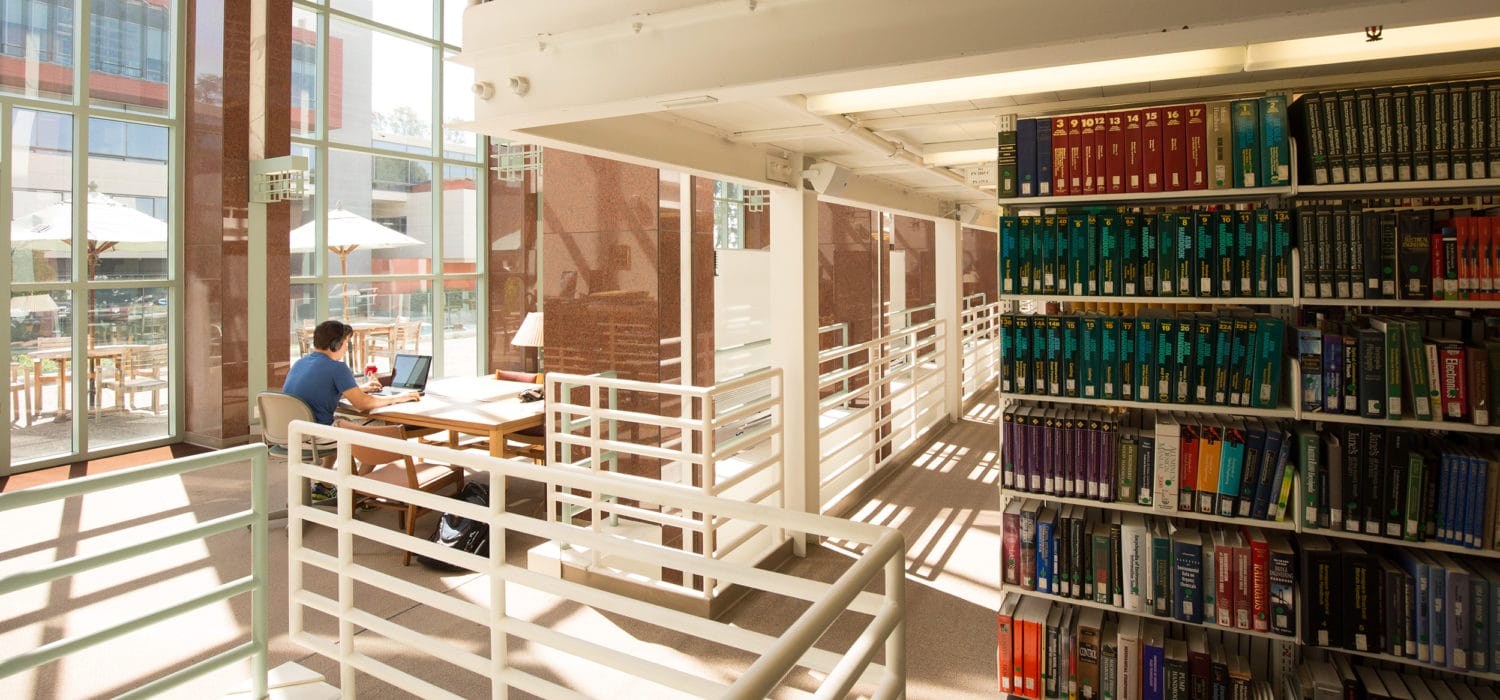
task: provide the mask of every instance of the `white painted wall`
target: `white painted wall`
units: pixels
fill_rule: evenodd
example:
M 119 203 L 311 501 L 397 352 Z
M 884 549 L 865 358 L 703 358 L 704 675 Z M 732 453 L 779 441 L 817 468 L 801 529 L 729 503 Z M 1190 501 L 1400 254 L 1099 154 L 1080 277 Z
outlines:
M 718 275 L 714 278 L 715 320 L 715 347 L 724 348 L 771 337 L 772 298 L 767 292 L 771 283 L 771 256 L 768 250 L 718 250 Z M 771 349 L 768 344 L 744 350 L 720 354 L 716 357 L 715 374 L 720 378 L 735 376 L 750 370 L 771 365 Z

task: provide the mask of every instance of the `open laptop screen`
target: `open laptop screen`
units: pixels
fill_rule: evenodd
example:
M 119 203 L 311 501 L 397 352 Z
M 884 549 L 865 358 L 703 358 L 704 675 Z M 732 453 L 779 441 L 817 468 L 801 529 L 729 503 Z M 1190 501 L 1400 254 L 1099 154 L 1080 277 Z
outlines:
M 392 388 L 406 389 L 425 390 L 427 382 L 432 359 L 430 355 L 397 354 L 393 364 L 393 375 L 391 384 Z

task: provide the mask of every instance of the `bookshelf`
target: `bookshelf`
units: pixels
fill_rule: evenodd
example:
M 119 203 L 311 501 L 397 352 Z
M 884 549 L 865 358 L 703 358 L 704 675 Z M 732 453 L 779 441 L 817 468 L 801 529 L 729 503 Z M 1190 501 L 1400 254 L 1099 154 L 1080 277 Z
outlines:
M 1290 295 L 1281 297 L 1212 296 L 1122 296 L 1030 293 L 1042 285 L 1036 279 L 1047 254 L 1056 256 L 1056 268 L 1060 275 L 1066 259 L 1069 271 L 1080 266 L 1079 260 L 1085 260 L 1089 276 L 1098 264 L 1099 287 L 1100 290 L 1112 289 L 1104 285 L 1106 260 L 1114 260 L 1118 267 L 1120 258 L 1110 258 L 1105 248 L 1086 252 L 1094 257 L 1077 257 L 1077 244 L 1058 245 L 1054 254 L 1041 252 L 1053 248 L 1037 247 L 1028 259 L 1027 248 L 1024 242 L 1009 249 L 1013 255 L 1019 249 L 1019 275 L 1010 278 L 1018 281 L 1006 289 L 1023 290 L 1023 293 L 1001 295 L 1001 302 L 1011 302 L 1011 308 L 1021 308 L 1017 302 L 1034 302 L 1039 311 L 1053 304 L 1061 305 L 1062 311 L 1052 309 L 1053 314 L 1076 314 L 1080 312 L 1108 317 L 1110 314 L 1121 315 L 1113 305 L 1137 305 L 1168 310 L 1149 313 L 1180 316 L 1197 316 L 1199 319 L 1209 316 L 1208 313 L 1193 314 L 1194 311 L 1215 311 L 1219 307 L 1252 307 L 1259 315 L 1271 315 L 1288 321 L 1289 341 L 1285 353 L 1291 369 L 1282 372 L 1284 377 L 1289 377 L 1291 391 L 1287 392 L 1288 384 L 1282 383 L 1282 391 L 1286 395 L 1281 400 L 1288 405 L 1275 409 L 1252 409 L 1238 406 L 1209 406 L 1196 404 L 1138 402 L 1007 392 L 1000 392 L 1000 405 L 1003 412 L 1009 407 L 1019 404 L 1029 407 L 1023 410 L 1032 412 L 1033 417 L 1040 403 L 1050 416 L 1055 409 L 1059 414 L 1066 414 L 1069 406 L 1089 409 L 1137 409 L 1140 412 L 1132 411 L 1134 415 L 1149 415 L 1151 411 L 1169 413 L 1177 416 L 1204 416 L 1202 424 L 1217 424 L 1224 417 L 1224 424 L 1228 424 L 1227 417 L 1243 417 L 1276 420 L 1292 430 L 1293 436 L 1299 428 L 1306 435 L 1310 431 L 1315 436 L 1311 443 L 1299 443 L 1299 450 L 1303 444 L 1310 445 L 1313 451 L 1337 448 L 1339 439 L 1347 436 L 1373 436 L 1379 434 L 1378 442 L 1371 443 L 1370 454 L 1378 455 L 1373 445 L 1394 445 L 1403 444 L 1391 436 L 1398 431 L 1412 441 L 1409 447 L 1412 454 L 1422 452 L 1431 461 L 1437 456 L 1441 461 L 1423 465 L 1421 459 L 1414 459 L 1413 465 L 1421 465 L 1421 469 L 1413 466 L 1413 475 L 1420 471 L 1423 476 L 1422 489 L 1427 489 L 1427 474 L 1437 474 L 1430 479 L 1443 482 L 1452 492 L 1460 495 L 1447 497 L 1456 499 L 1458 511 L 1452 503 L 1439 502 L 1439 507 L 1433 510 L 1426 491 L 1423 491 L 1422 512 L 1425 512 L 1429 518 L 1434 513 L 1443 514 L 1445 508 L 1448 514 L 1459 513 L 1457 522 L 1466 528 L 1464 531 L 1473 534 L 1476 529 L 1484 530 L 1480 535 L 1488 541 L 1492 533 L 1488 531 L 1488 522 L 1481 528 L 1473 513 L 1483 514 L 1495 509 L 1495 498 L 1491 497 L 1488 503 L 1480 503 L 1478 510 L 1467 510 L 1468 516 L 1463 515 L 1465 506 L 1462 497 L 1466 489 L 1472 493 L 1483 484 L 1481 494 L 1500 490 L 1496 482 L 1493 458 L 1486 467 L 1485 458 L 1492 458 L 1492 452 L 1496 451 L 1496 441 L 1490 440 L 1493 436 L 1500 436 L 1500 425 L 1478 425 L 1469 422 L 1434 420 L 1418 420 L 1411 415 L 1411 398 L 1410 397 L 1411 386 L 1431 386 L 1435 408 L 1439 399 L 1438 398 L 1437 375 L 1431 373 L 1433 367 L 1444 367 L 1444 382 L 1449 381 L 1447 369 L 1456 365 L 1432 365 L 1432 346 L 1449 347 L 1448 341 L 1459 340 L 1457 344 L 1465 348 L 1479 348 L 1480 350 L 1461 350 L 1451 357 L 1465 356 L 1465 352 L 1479 352 L 1480 358 L 1471 360 L 1477 366 L 1495 369 L 1495 355 L 1485 364 L 1483 351 L 1487 349 L 1486 343 L 1496 338 L 1492 333 L 1484 332 L 1477 323 L 1470 323 L 1469 317 L 1457 311 L 1500 311 L 1500 299 L 1429 299 L 1328 298 L 1329 292 L 1323 292 L 1324 296 L 1302 297 L 1304 279 L 1316 290 L 1315 282 L 1327 285 L 1329 277 L 1316 277 L 1310 272 L 1304 275 L 1303 264 L 1311 257 L 1320 259 L 1317 274 L 1333 276 L 1335 286 L 1346 283 L 1358 287 L 1361 279 L 1372 280 L 1374 273 L 1366 270 L 1380 270 L 1382 260 L 1386 271 L 1403 270 L 1410 260 L 1388 252 L 1391 248 L 1379 249 L 1380 244 L 1390 245 L 1387 229 L 1360 229 L 1383 217 L 1386 221 L 1394 218 L 1405 226 L 1406 217 L 1424 217 L 1423 225 L 1431 228 L 1421 230 L 1418 227 L 1411 230 L 1422 237 L 1415 239 L 1421 244 L 1422 238 L 1431 238 L 1433 266 L 1440 268 L 1433 278 L 1432 286 L 1442 286 L 1443 272 L 1441 270 L 1444 259 L 1439 256 L 1439 249 L 1445 249 L 1449 285 L 1455 284 L 1453 271 L 1455 257 L 1461 266 L 1467 263 L 1469 271 L 1458 273 L 1464 289 L 1476 294 L 1490 291 L 1490 287 L 1481 287 L 1481 282 L 1484 284 L 1500 285 L 1500 267 L 1491 272 L 1491 261 L 1500 261 L 1500 238 L 1495 239 L 1494 248 L 1479 253 L 1479 245 L 1490 245 L 1489 243 L 1473 243 L 1473 251 L 1455 254 L 1443 246 L 1448 244 L 1448 238 L 1439 237 L 1440 229 L 1438 226 L 1460 228 L 1466 224 L 1460 217 L 1470 216 L 1466 211 L 1444 213 L 1442 210 L 1473 210 L 1473 216 L 1493 214 L 1500 209 L 1500 177 L 1391 181 L 1382 169 L 1380 175 L 1387 181 L 1347 183 L 1346 184 L 1303 184 L 1298 179 L 1315 170 L 1313 168 L 1299 168 L 1298 159 L 1310 152 L 1308 141 L 1316 148 L 1318 142 L 1302 133 L 1302 123 L 1289 122 L 1289 132 L 1296 136 L 1296 139 L 1288 139 L 1289 158 L 1291 160 L 1291 184 L 1276 187 L 1234 188 L 1234 189 L 1189 190 L 1190 191 L 1150 192 L 1151 193 L 1080 194 L 1067 196 L 1007 197 L 996 200 L 1003 213 L 1021 216 L 1020 224 L 1016 224 L 1023 242 L 1029 229 L 1025 217 L 1032 216 L 1035 212 L 1054 212 L 1066 209 L 1066 212 L 1044 214 L 1062 219 L 1065 213 L 1092 216 L 1133 214 L 1143 217 L 1168 209 L 1175 211 L 1194 210 L 1223 211 L 1232 208 L 1237 211 L 1253 206 L 1255 209 L 1292 210 L 1294 245 L 1286 252 L 1285 266 L 1289 268 L 1289 272 L 1277 270 L 1272 287 L 1278 285 L 1290 277 Z M 1420 329 L 1420 336 L 1402 336 L 1402 331 L 1394 331 L 1399 342 L 1388 340 L 1384 347 L 1377 342 L 1373 347 L 1392 349 L 1386 366 L 1395 367 L 1397 357 L 1400 357 L 1400 362 L 1409 362 L 1409 356 L 1395 354 L 1397 346 L 1417 347 L 1416 357 L 1421 358 L 1425 347 L 1429 365 L 1423 368 L 1420 358 L 1411 365 L 1420 368 L 1414 369 L 1405 365 L 1401 379 L 1390 378 L 1391 394 L 1382 394 L 1382 390 L 1377 388 L 1373 396 L 1380 397 L 1383 395 L 1390 400 L 1392 406 L 1403 387 L 1406 391 L 1407 416 L 1397 419 L 1373 419 L 1351 414 L 1327 413 L 1304 409 L 1302 400 L 1303 377 L 1300 375 L 1298 339 L 1295 326 L 1311 326 L 1315 312 L 1334 321 L 1330 327 L 1319 327 L 1320 334 L 1357 336 L 1362 350 L 1365 336 L 1372 330 L 1384 328 L 1382 324 L 1390 324 L 1392 327 L 1416 325 Z M 1309 549 L 1316 550 L 1316 547 L 1311 547 L 1311 542 L 1325 536 L 1339 553 L 1340 567 L 1351 566 L 1344 557 L 1345 549 L 1341 549 L 1338 540 L 1361 544 L 1369 555 L 1371 564 L 1365 564 L 1361 558 L 1354 559 L 1353 570 L 1362 572 L 1380 572 L 1381 552 L 1390 551 L 1391 553 L 1401 549 L 1452 557 L 1475 573 L 1470 563 L 1486 575 L 1481 577 L 1496 581 L 1488 572 L 1500 567 L 1500 549 L 1473 549 L 1434 541 L 1410 540 L 1323 528 L 1307 528 L 1302 525 L 1304 494 L 1301 469 L 1297 469 L 1288 510 L 1291 512 L 1287 522 L 1221 516 L 1184 511 L 1157 510 L 1154 506 L 1143 506 L 1133 502 L 1117 502 L 1031 492 L 1004 486 L 1010 482 L 1002 481 L 999 487 L 1002 511 L 1014 500 L 1036 499 L 1052 506 L 1079 506 L 1091 509 L 1089 518 L 1097 518 L 1100 511 L 1107 519 L 1110 513 L 1136 513 L 1153 517 L 1206 523 L 1208 525 L 1242 526 L 1263 531 L 1287 533 L 1294 542 L 1304 536 Z M 1057 604 L 1110 611 L 1125 616 L 1182 624 L 1276 642 L 1294 656 L 1302 656 L 1299 651 L 1317 649 L 1435 672 L 1459 674 L 1470 682 L 1500 684 L 1500 673 L 1490 671 L 1467 671 L 1466 673 L 1418 661 L 1416 659 L 1346 649 L 1341 647 L 1325 647 L 1301 642 L 1301 630 L 1306 621 L 1303 615 L 1313 610 L 1311 607 L 1303 608 L 1306 596 L 1304 596 L 1304 579 L 1311 577 L 1312 571 L 1302 571 L 1300 568 L 1306 566 L 1300 554 L 1297 557 L 1297 581 L 1295 606 L 1298 635 L 1294 638 L 1269 633 L 1256 633 L 1208 624 L 1189 625 L 1170 618 L 1156 617 L 1148 611 L 1145 614 L 1127 612 L 1112 605 L 1030 591 L 1014 584 L 1001 584 L 1002 595 L 1017 595 L 1023 599 L 1042 599 Z M 1362 141 L 1366 150 L 1349 151 L 1346 155 L 1331 153 L 1327 161 L 1329 167 L 1344 167 L 1352 179 L 1354 169 L 1364 168 L 1365 179 L 1377 177 L 1369 174 L 1372 163 L 1377 162 L 1377 147 L 1368 140 Z M 1471 164 L 1477 171 L 1488 170 L 1489 174 L 1499 174 L 1495 163 L 1500 163 L 1500 143 L 1496 143 L 1496 136 L 1489 136 L 1490 142 L 1488 143 L 1488 161 L 1482 164 L 1483 150 L 1469 156 L 1475 159 L 1460 161 L 1462 141 L 1455 141 L 1451 164 L 1455 178 L 1461 167 L 1467 169 L 1468 165 L 1460 166 L 1460 163 Z M 1359 585 L 1348 579 L 1351 574 L 1342 574 L 1345 580 L 1338 584 L 1338 576 L 1333 579 L 1336 582 L 1331 588 L 1333 595 L 1331 597 L 1339 601 L 1332 609 L 1336 615 L 1347 606 L 1361 615 L 1374 615 L 1373 609 L 1365 605 L 1349 603 L 1350 599 L 1358 599 L 1355 587 Z M 1322 211 L 1329 211 L 1337 223 L 1334 226 L 1347 226 L 1347 229 L 1319 229 L 1317 238 L 1303 238 L 1301 228 L 1306 225 L 1297 217 L 1317 206 L 1322 217 Z M 1463 91 L 1453 86 L 1452 101 L 1449 105 L 1454 117 L 1445 121 L 1446 118 L 1432 116 L 1431 127 L 1435 133 L 1451 127 L 1456 135 L 1464 129 L 1460 124 L 1471 123 L 1456 115 L 1470 109 L 1468 101 L 1461 104 L 1457 95 Z M 1226 294 L 1237 288 L 1242 295 L 1255 288 L 1223 281 L 1229 277 L 1203 273 L 1194 278 L 1193 288 L 1207 289 L 1210 284 L 1215 292 L 1222 288 Z M 1206 265 L 1202 260 L 1211 257 L 1224 260 L 1223 269 L 1229 269 L 1227 257 L 1223 257 L 1223 238 L 1218 239 L 1218 254 L 1202 255 L 1204 223 L 1197 223 L 1198 238 L 1180 240 L 1191 240 L 1191 244 L 1178 244 L 1181 251 L 1182 246 L 1193 245 L 1199 258 L 1192 270 L 1209 269 L 1196 267 L 1196 265 Z M 1374 99 L 1379 100 L 1381 92 L 1395 92 L 1398 99 L 1407 88 L 1401 86 L 1392 87 L 1369 86 L 1372 90 L 1329 90 L 1309 93 L 1315 96 L 1325 96 L 1338 92 L 1343 100 L 1346 96 L 1343 93 L 1361 93 L 1359 99 L 1366 99 L 1364 93 L 1375 93 Z M 1382 473 L 1389 472 L 1398 463 L 1387 455 L 1358 462 L 1363 469 L 1380 470 Z M 1371 118 L 1390 119 L 1378 111 L 1349 113 L 1340 113 L 1338 120 L 1364 119 L 1367 129 Z M 1436 165 L 1442 159 L 1450 155 L 1442 151 L 1444 147 L 1435 138 L 1431 177 L 1441 177 Z M 1309 248 L 1312 240 L 1317 240 L 1322 246 L 1331 246 L 1336 252 L 1336 255 L 1348 254 L 1351 257 L 1344 259 L 1336 267 L 1326 249 Z M 1391 138 L 1386 136 L 1367 137 L 1363 131 L 1349 132 L 1346 124 L 1338 136 L 1328 136 L 1330 138 L 1372 139 L 1371 138 Z M 1437 93 L 1440 86 L 1464 84 L 1472 97 L 1475 83 L 1483 83 L 1483 81 L 1455 81 L 1447 84 L 1434 83 L 1431 85 L 1433 95 Z M 1382 167 L 1391 166 L 1392 159 L 1401 156 L 1393 150 L 1379 150 L 1378 161 Z M 1383 495 L 1386 503 L 1406 502 L 1404 498 L 1397 501 L 1388 492 L 1376 489 L 1373 503 L 1378 510 Z M 1458 382 L 1461 387 L 1483 387 L 1484 383 L 1460 372 Z M 1325 483 L 1329 469 L 1340 462 L 1328 456 L 1322 458 L 1322 471 L 1317 472 Z M 1500 95 L 1500 80 L 1490 77 L 1487 85 L 1489 101 Z M 1147 291 L 1170 288 L 1159 281 L 1172 274 L 1168 269 L 1157 269 L 1157 287 L 1144 286 Z M 1165 225 L 1154 233 L 1162 251 L 1170 251 L 1170 242 L 1161 240 L 1167 236 Z M 1477 461 L 1477 471 L 1464 472 L 1464 458 L 1477 454 L 1481 456 Z M 1115 289 L 1121 289 L 1119 280 L 1128 280 L 1134 284 L 1137 278 L 1117 270 L 1114 277 Z M 1494 380 L 1490 380 L 1491 392 L 1489 406 L 1490 416 L 1500 411 L 1500 405 L 1495 405 Z M 1360 376 L 1358 395 L 1363 402 L 1371 380 Z M 1072 278 L 1072 288 L 1062 286 L 1069 278 L 1063 277 L 1056 288 L 1060 291 L 1079 291 L 1077 278 Z M 1483 236 L 1477 240 L 1489 241 L 1488 234 L 1483 234 L 1485 222 L 1478 222 L 1478 234 L 1470 233 L 1470 241 L 1475 241 L 1474 236 Z M 1379 484 L 1383 490 L 1391 480 L 1389 477 L 1369 477 L 1368 484 Z M 1341 502 L 1338 491 L 1318 491 L 1320 497 Z M 1484 405 L 1472 402 L 1462 409 L 1466 416 L 1470 411 L 1479 412 Z M 1348 625 L 1353 623 L 1335 621 L 1333 629 L 1351 633 Z M 1144 271 L 1152 258 L 1147 253 L 1139 259 L 1143 277 L 1146 273 Z M 1403 607 L 1387 603 L 1386 614 L 1399 614 Z M 1125 249 L 1124 260 L 1131 261 L 1129 243 L 1113 243 Z M 1169 252 L 1163 252 L 1157 266 L 1166 265 L 1172 259 Z M 1005 257 L 1007 249 L 1002 240 L 1002 280 L 1005 279 Z M 1417 383 L 1425 380 L 1412 379 L 1414 376 L 1431 375 L 1430 385 Z M 1428 279 L 1425 267 L 1411 267 L 1424 270 L 1411 279 Z M 1451 457 L 1459 464 L 1458 471 L 1452 471 L 1447 460 Z M 1275 260 L 1283 260 L 1281 246 L 1272 254 Z M 1470 389 L 1469 393 L 1485 396 L 1485 389 Z M 1005 452 L 1003 423 L 1001 429 L 1001 453 Z M 1048 271 L 1047 289 L 1053 289 L 1051 271 Z M 1500 114 L 1488 114 L 1491 122 L 1500 121 Z M 1500 228 L 1494 227 L 1497 222 L 1489 222 L 1490 230 L 1500 234 Z M 1331 156 L 1337 155 L 1347 159 L 1337 164 Z M 1383 238 L 1372 238 L 1368 231 L 1377 231 Z M 1363 249 L 1357 235 L 1370 242 Z M 1393 550 L 1363 545 L 1390 545 Z M 1346 441 L 1348 445 L 1363 445 L 1363 441 Z M 1398 248 L 1404 257 L 1412 248 Z M 1500 134 L 1493 124 L 1487 133 Z M 1031 269 L 1032 276 L 1028 284 L 1025 270 Z M 1399 245 L 1406 245 L 1406 240 L 1398 234 Z M 1396 279 L 1397 274 L 1392 273 L 1381 279 Z M 1127 370 L 1131 361 L 1130 356 L 1124 355 Z M 1428 323 L 1427 318 L 1440 317 L 1438 322 Z M 1329 589 L 1325 584 L 1322 593 L 1327 599 Z M 1238 254 L 1237 262 L 1246 259 L 1243 252 Z M 1352 381 L 1346 378 L 1341 386 L 1350 386 Z M 1483 482 L 1486 468 L 1490 470 L 1488 480 Z M 1183 258 L 1180 251 L 1176 259 L 1181 266 Z M 1348 454 L 1356 458 L 1361 454 L 1352 450 Z M 1036 340 L 1031 343 L 1032 352 L 1036 353 Z M 1101 305 L 1117 311 L 1098 310 Z M 1173 363 L 1170 359 L 1160 361 L 1162 365 Z M 1316 164 L 1320 161 L 1309 157 L 1309 163 Z M 1407 615 L 1414 614 L 1409 606 L 1405 609 Z M 1186 281 L 1179 281 L 1177 286 L 1188 286 Z M 1087 178 L 1090 171 L 1085 167 L 1083 176 Z M 1233 314 L 1233 311 L 1219 311 L 1218 314 Z M 1222 355 L 1216 361 L 1222 369 Z M 1020 340 L 1022 349 L 1026 348 L 1026 341 Z M 1314 490 L 1309 489 L 1307 493 L 1310 500 Z M 1343 483 L 1347 494 L 1349 480 Z M 1145 228 L 1142 229 L 1141 239 L 1145 240 Z M 1410 88 L 1411 93 L 1417 93 L 1417 87 Z M 1414 250 L 1426 250 L 1426 244 Z M 1406 289 L 1402 271 L 1402 289 Z M 1344 357 L 1352 357 L 1346 348 Z M 1185 450 L 1190 443 L 1185 440 L 1183 444 Z M 1336 341 L 1329 347 L 1340 347 Z M 1277 644 L 1270 653 L 1275 656 Z M 1187 227 L 1179 226 L 1178 231 L 1184 231 Z M 1459 243 L 1461 251 L 1469 251 Z M 1202 328 L 1203 322 L 1200 319 L 1197 327 Z M 1195 366 L 1203 366 L 1200 358 Z M 1329 177 L 1335 180 L 1339 179 L 1336 174 Z M 1358 211 L 1365 215 L 1346 213 Z M 1260 280 L 1267 278 L 1257 272 Z M 1080 309 L 1080 307 L 1091 307 L 1094 310 Z M 1030 225 L 1040 228 L 1036 221 Z M 1500 525 L 1496 525 L 1496 532 L 1500 532 Z M 1415 146 L 1420 157 L 1420 146 Z M 1093 172 L 1099 172 L 1097 163 Z M 1317 170 L 1321 179 L 1323 170 Z M 1121 552 L 1114 553 L 1117 560 Z M 1067 236 L 1068 233 L 1059 233 L 1059 236 Z M 1178 277 L 1178 280 L 1186 280 L 1187 277 Z M 1416 319 L 1416 324 L 1406 322 Z M 1210 144 L 1214 132 L 1210 132 Z M 1449 328 L 1461 328 L 1458 332 Z M 1500 376 L 1500 372 L 1488 376 Z M 1439 556 L 1439 560 L 1446 560 L 1444 556 Z M 1020 697 L 1019 695 L 1012 694 L 1009 697 Z M 1192 171 L 1187 171 L 1190 180 Z M 1132 292 L 1141 287 L 1132 287 Z M 1329 392 L 1334 397 L 1338 392 Z M 1376 577 L 1375 573 L 1364 574 Z M 1491 666 L 1500 670 L 1500 665 Z M 1088 144 L 1086 133 L 1084 144 Z M 1343 294 L 1348 295 L 1347 286 Z M 1257 258 L 1257 264 L 1264 264 Z M 1129 225 L 1123 230 L 1130 231 Z M 1389 147 L 1381 144 L 1381 149 Z M 1093 233 L 1088 240 L 1093 241 Z M 1488 353 L 1496 350 L 1488 348 Z M 1002 557 L 1002 567 L 1006 566 Z M 1346 216 L 1340 221 L 1337 217 Z M 1336 378 L 1337 374 L 1327 375 Z M 1318 351 L 1310 350 L 1315 355 Z M 1355 288 L 1353 291 L 1358 292 L 1359 289 Z M 1463 236 L 1463 233 L 1459 233 L 1459 236 Z

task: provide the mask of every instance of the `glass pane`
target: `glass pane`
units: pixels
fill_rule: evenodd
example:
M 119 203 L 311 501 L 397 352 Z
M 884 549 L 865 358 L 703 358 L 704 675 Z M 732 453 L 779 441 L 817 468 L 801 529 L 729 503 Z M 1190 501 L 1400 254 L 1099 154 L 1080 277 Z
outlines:
M 342 113 L 336 121 L 329 115 L 329 139 L 339 142 L 411 153 L 431 153 L 434 50 L 429 47 L 343 21 L 333 21 L 331 25 L 330 64 L 339 67 L 336 77 L 331 70 L 330 101 L 339 102 Z
M 290 154 L 307 158 L 309 171 L 307 177 L 308 196 L 299 202 L 292 202 L 288 208 L 290 257 L 289 256 L 290 274 L 293 278 L 314 275 L 315 209 L 319 201 L 316 195 L 316 189 L 320 186 L 316 151 L 310 147 L 293 144 Z
M 65 290 L 46 293 L 14 292 L 11 297 L 11 395 L 19 398 L 23 406 L 19 413 L 10 416 L 11 455 L 14 464 L 73 452 L 70 421 L 67 412 L 72 400 L 68 378 L 71 374 L 71 294 Z
M 445 62 L 444 69 L 443 108 L 443 123 L 468 122 L 474 119 L 474 96 L 470 89 L 474 79 L 473 69 Z M 474 132 L 449 129 L 444 129 L 443 135 L 444 145 L 444 155 L 449 158 L 473 161 L 478 160 L 478 137 Z
M 442 376 L 472 376 L 485 370 L 479 364 L 477 327 L 479 291 L 479 280 L 475 279 L 449 280 L 445 284 L 445 303 L 443 331 L 444 344 L 442 368 Z
M 293 27 L 291 35 L 291 126 L 293 135 L 311 135 L 316 133 L 318 100 L 320 93 L 318 79 L 319 29 L 316 14 L 296 7 L 293 12 Z M 338 100 L 331 100 L 335 106 Z
M 290 357 L 297 358 L 312 351 L 312 329 L 322 320 L 318 316 L 316 306 L 316 286 L 308 284 L 295 284 L 290 286 L 289 296 L 290 308 Z
M 171 40 L 171 8 L 165 3 L 114 0 L 91 3 L 89 86 L 91 100 L 94 104 L 163 114 L 167 111 L 170 93 L 168 84 L 173 54 Z
M 443 29 L 443 41 L 448 45 L 462 47 L 462 30 L 463 12 L 469 4 L 469 0 L 444 0 Z
M 328 285 L 330 314 L 347 322 L 357 330 L 347 361 L 358 370 L 373 363 L 381 373 L 391 370 L 391 361 L 397 352 L 431 354 L 431 323 L 433 303 L 429 281 L 412 279 Z M 347 314 L 344 306 L 347 301 Z
M 162 279 L 168 276 L 167 258 L 170 181 L 168 164 L 169 148 L 168 130 L 164 127 L 93 118 L 89 122 L 90 142 L 88 168 L 90 187 L 87 211 L 88 232 L 87 265 L 91 280 Z
M 431 271 L 432 216 L 432 172 L 428 163 L 401 158 L 331 150 L 327 201 L 331 202 L 327 238 L 329 275 L 370 275 L 427 273 Z
M 72 279 L 71 263 L 73 159 L 73 121 L 70 115 L 19 109 L 12 111 L 12 150 L 10 157 L 12 172 L 12 280 L 17 283 L 67 281 Z
M 96 448 L 168 436 L 168 410 L 171 394 L 168 367 L 168 291 L 166 287 L 114 288 L 91 290 L 89 364 L 89 444 Z
M 74 93 L 72 63 L 74 40 L 74 11 L 71 2 L 36 2 L 32 0 L 0 0 L 0 54 L 4 55 L 5 70 L 0 70 L 0 91 L 22 94 L 35 98 L 70 99 Z
M 443 270 L 445 274 L 476 272 L 480 244 L 476 179 L 479 171 L 474 168 L 450 165 L 445 167 L 441 193 L 443 212 L 443 231 L 442 242 Z
M 432 0 L 334 0 L 333 7 L 383 24 L 427 37 L 433 37 L 433 9 Z

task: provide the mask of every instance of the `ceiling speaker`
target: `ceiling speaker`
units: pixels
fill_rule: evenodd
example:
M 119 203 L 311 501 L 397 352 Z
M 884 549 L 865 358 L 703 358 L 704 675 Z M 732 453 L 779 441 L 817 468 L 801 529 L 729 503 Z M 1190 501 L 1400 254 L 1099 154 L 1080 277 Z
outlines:
M 830 196 L 837 196 L 847 188 L 851 172 L 830 162 L 816 162 L 803 172 L 803 176 L 809 186 L 818 193 Z

